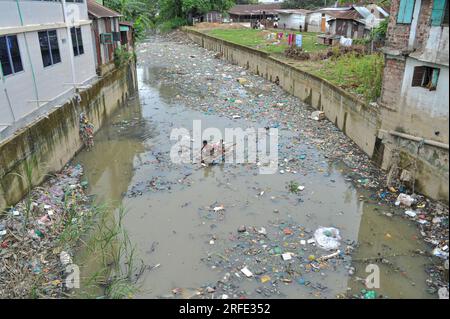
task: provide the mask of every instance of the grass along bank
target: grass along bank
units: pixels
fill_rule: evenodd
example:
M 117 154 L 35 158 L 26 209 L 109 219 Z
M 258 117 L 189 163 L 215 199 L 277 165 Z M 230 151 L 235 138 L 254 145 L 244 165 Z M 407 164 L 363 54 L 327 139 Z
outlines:
M 234 43 L 247 46 L 272 54 L 279 55 L 283 55 L 288 46 L 287 38 L 284 35 L 280 42 L 276 39 L 268 39 L 270 33 L 283 32 L 282 30 L 259 30 L 244 28 L 240 29 L 216 29 L 204 31 L 206 33 L 212 36 Z M 326 48 L 326 45 L 316 44 L 316 33 L 302 32 L 294 32 L 297 34 L 302 34 L 303 48 L 305 51 L 312 52 L 318 51 Z M 289 33 L 287 30 L 283 33 Z
M 331 83 L 351 93 L 359 96 L 367 102 L 372 102 L 377 100 L 381 94 L 382 76 L 384 65 L 384 59 L 382 55 L 377 53 L 369 54 L 356 54 L 352 53 L 344 54 L 324 59 L 312 59 L 301 61 L 284 56 L 285 50 L 289 48 L 285 36 L 278 44 L 276 40 L 269 39 L 268 34 L 278 32 L 282 32 L 282 30 L 257 30 L 245 28 L 233 28 L 221 29 L 214 29 L 198 30 L 217 38 L 237 44 L 246 46 L 266 52 L 289 63 L 291 65 L 327 80 Z M 302 32 L 303 38 L 303 52 L 316 56 L 330 50 L 329 46 L 322 45 L 317 43 L 317 33 Z M 299 34 L 299 32 L 289 31 L 293 33 Z
M 301 64 L 302 69 L 327 80 L 328 81 L 345 90 L 362 97 L 367 102 L 376 101 L 381 94 L 382 78 L 384 63 L 384 59 L 382 55 L 377 53 L 360 56 L 350 53 L 334 59 L 330 59 L 319 61 L 309 61 Z
M 28 187 L 28 192 L 24 199 L 14 206 L 0 213 L 0 298 L 69 298 L 79 296 L 94 298 L 130 298 L 137 289 L 135 284 L 143 270 L 137 266 L 134 249 L 122 224 L 124 209 L 119 209 L 118 216 L 112 215 L 110 207 L 94 205 L 90 196 L 84 192 L 88 182 L 83 178 L 83 166 L 67 166 L 60 172 L 48 178 L 42 185 L 32 188 L 30 176 L 34 174 L 33 169 L 34 165 L 30 162 L 24 176 L 12 173 Z M 99 271 L 93 276 L 81 280 L 82 272 L 75 274 L 82 266 L 73 262 L 73 256 L 80 250 L 91 251 L 99 262 Z M 77 282 L 83 283 L 77 288 Z

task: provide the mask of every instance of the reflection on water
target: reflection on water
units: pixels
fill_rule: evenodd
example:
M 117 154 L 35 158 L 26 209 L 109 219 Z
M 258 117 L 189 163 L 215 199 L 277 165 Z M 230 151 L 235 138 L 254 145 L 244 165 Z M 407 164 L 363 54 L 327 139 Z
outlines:
M 95 136 L 95 148 L 89 152 L 83 151 L 74 159 L 74 163 L 81 162 L 86 168 L 85 173 L 90 185 L 90 190 L 97 198 L 98 202 L 120 201 L 123 195 L 127 190 L 133 176 L 135 165 L 143 164 L 140 155 L 146 150 L 144 142 L 156 134 L 154 129 L 147 120 L 143 118 L 140 104 L 140 100 L 137 98 L 131 101 L 118 112 L 110 117 Z
M 425 276 L 423 265 L 428 262 L 424 257 L 412 256 L 415 249 L 423 249 L 414 226 L 398 218 L 389 218 L 382 214 L 386 208 L 360 200 L 361 194 L 345 179 L 345 168 L 322 161 L 323 173 L 311 172 L 300 178 L 307 189 L 300 198 L 286 196 L 286 184 L 293 179 L 288 175 L 259 175 L 247 166 L 221 165 L 204 169 L 190 165 L 178 166 L 167 161 L 172 143 L 169 139 L 170 130 L 174 127 L 192 128 L 192 119 L 201 119 L 203 127 L 247 127 L 245 121 L 233 121 L 213 115 L 207 115 L 187 109 L 172 99 L 179 93 L 175 87 L 161 86 L 159 79 L 160 67 L 138 69 L 140 92 L 138 97 L 113 115 L 96 136 L 94 151 L 80 153 L 74 161 L 84 164 L 91 191 L 102 202 L 122 202 L 129 212 L 124 222 L 132 240 L 137 245 L 140 256 L 147 265 L 161 265 L 158 269 L 146 272 L 142 278 L 143 289 L 138 297 L 159 297 L 169 294 L 172 289 L 178 287 L 195 289 L 206 284 L 213 284 L 224 275 L 219 269 L 212 269 L 201 261 L 204 257 L 229 245 L 228 237 L 241 225 L 265 226 L 274 219 L 289 220 L 313 230 L 320 226 L 333 226 L 339 228 L 346 239 L 360 243 L 353 256 L 356 268 L 355 276 L 350 277 L 345 269 L 328 272 L 326 276 L 311 273 L 311 280 L 318 280 L 329 289 L 320 296 L 331 298 L 350 289 L 355 294 L 363 287 L 355 278 L 368 276 L 364 271 L 367 264 L 374 263 L 381 267 L 381 288 L 378 292 L 391 298 L 404 297 L 422 298 L 429 297 L 424 291 Z M 207 220 L 200 215 L 200 209 L 216 202 L 227 207 L 222 220 Z M 311 298 L 315 296 L 303 286 L 293 284 L 281 287 L 284 296 L 290 298 Z M 241 288 L 253 292 L 258 283 L 248 281 Z M 322 158 L 317 151 L 309 150 L 311 158 Z M 281 140 L 290 138 L 289 133 L 283 130 Z M 213 235 L 216 240 L 215 246 L 208 244 Z M 256 196 L 261 190 L 265 191 L 265 196 Z M 94 271 L 87 267 L 83 271 Z

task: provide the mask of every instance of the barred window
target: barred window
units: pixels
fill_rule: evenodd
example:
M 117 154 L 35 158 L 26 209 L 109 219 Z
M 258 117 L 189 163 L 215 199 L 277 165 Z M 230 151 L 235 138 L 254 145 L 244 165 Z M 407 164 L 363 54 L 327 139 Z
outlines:
M 71 35 L 73 48 L 74 56 L 76 56 L 84 54 L 84 48 L 82 39 L 82 35 L 81 28 L 77 28 L 73 27 L 71 29 Z
M 23 71 L 23 67 L 19 47 L 17 37 L 16 35 L 11 35 L 7 36 L 0 36 L 0 57 L 1 69 L 4 76 L 12 74 Z
M 38 32 L 38 36 L 40 45 L 42 58 L 44 67 L 47 67 L 61 62 L 61 58 L 59 48 L 58 40 L 56 30 L 50 30 Z

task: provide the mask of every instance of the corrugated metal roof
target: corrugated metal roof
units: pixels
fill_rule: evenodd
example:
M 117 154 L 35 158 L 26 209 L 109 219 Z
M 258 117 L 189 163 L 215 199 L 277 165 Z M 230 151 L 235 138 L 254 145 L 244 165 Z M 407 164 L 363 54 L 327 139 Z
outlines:
M 228 14 L 239 15 L 262 14 L 260 13 L 265 10 L 266 14 L 276 14 L 275 10 L 280 9 L 281 9 L 281 3 L 276 3 L 271 4 L 263 4 L 241 5 L 236 5 L 229 10 Z
M 119 25 L 123 25 L 132 27 L 135 25 L 131 22 L 127 21 L 121 21 L 120 20 Z
M 354 20 L 358 21 L 363 18 L 356 10 L 320 10 L 321 12 L 326 14 L 336 19 L 341 19 Z
M 364 18 L 365 18 L 372 14 L 371 13 L 366 7 L 359 6 L 355 6 L 354 9 L 358 11 L 360 15 Z
M 273 11 L 276 11 L 274 12 L 289 14 L 302 14 L 306 15 L 307 13 L 311 12 L 310 10 L 302 9 L 278 9 Z
M 119 13 L 115 11 L 101 5 L 94 0 L 87 0 L 88 13 L 96 18 L 107 18 L 120 17 L 123 16 Z
M 383 8 L 379 6 L 377 6 L 378 11 L 384 15 L 386 17 L 390 16 L 389 15 L 388 11 L 387 11 Z

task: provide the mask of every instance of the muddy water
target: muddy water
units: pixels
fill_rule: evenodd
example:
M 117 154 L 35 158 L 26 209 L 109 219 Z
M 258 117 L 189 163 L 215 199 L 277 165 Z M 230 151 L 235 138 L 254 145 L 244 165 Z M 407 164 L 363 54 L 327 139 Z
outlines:
M 357 190 L 346 176 L 346 166 L 330 162 L 312 144 L 298 145 L 300 153 L 306 154 L 310 164 L 296 174 L 260 175 L 255 164 L 224 164 L 203 168 L 196 164 L 175 164 L 170 161 L 169 153 L 173 143 L 169 138 L 172 129 L 182 127 L 192 130 L 193 120 L 201 120 L 202 128 L 215 127 L 222 131 L 226 128 L 264 127 L 264 123 L 249 123 L 241 119 L 232 120 L 213 113 L 198 112 L 187 107 L 177 98 L 180 89 L 162 82 L 163 67 L 150 61 L 138 68 L 139 94 L 123 108 L 113 115 L 95 137 L 95 148 L 90 152 L 81 152 L 74 161 L 84 164 L 91 191 L 101 201 L 123 205 L 128 211 L 125 222 L 130 238 L 137 246 L 139 256 L 149 268 L 141 277 L 138 298 L 156 298 L 172 296 L 171 291 L 176 288 L 183 288 L 181 297 L 189 297 L 200 287 L 213 286 L 229 271 L 233 277 L 245 263 L 245 257 L 237 261 L 228 260 L 226 267 L 217 267 L 207 262 L 206 257 L 215 254 L 226 255 L 241 225 L 267 228 L 269 241 L 277 236 L 270 225 L 284 223 L 302 226 L 309 235 L 320 226 L 332 226 L 339 229 L 345 242 L 356 247 L 349 261 L 335 264 L 333 268 L 304 274 L 305 279 L 326 288 L 318 290 L 295 282 L 278 284 L 276 293 L 261 295 L 258 290 L 262 285 L 257 279 L 235 278 L 240 285 L 235 296 L 279 298 L 333 298 L 342 293 L 356 294 L 364 287 L 357 278 L 366 278 L 365 268 L 370 263 L 379 265 L 381 273 L 380 286 L 376 293 L 392 298 L 427 298 L 424 266 L 431 261 L 412 252 L 417 249 L 425 250 L 416 226 L 399 217 L 387 217 L 383 213 L 396 211 L 366 200 L 370 195 Z M 289 193 L 285 185 L 294 180 L 305 186 L 305 190 L 299 194 Z M 279 130 L 280 145 L 288 145 L 294 136 L 289 130 Z M 327 255 L 326 251 L 308 247 L 304 253 Z M 225 210 L 215 214 L 209 208 L 224 205 Z M 355 275 L 349 276 L 347 267 L 351 263 L 356 269 Z M 94 270 L 87 267 L 82 275 L 86 277 Z M 264 265 L 273 271 L 276 267 L 270 264 Z

